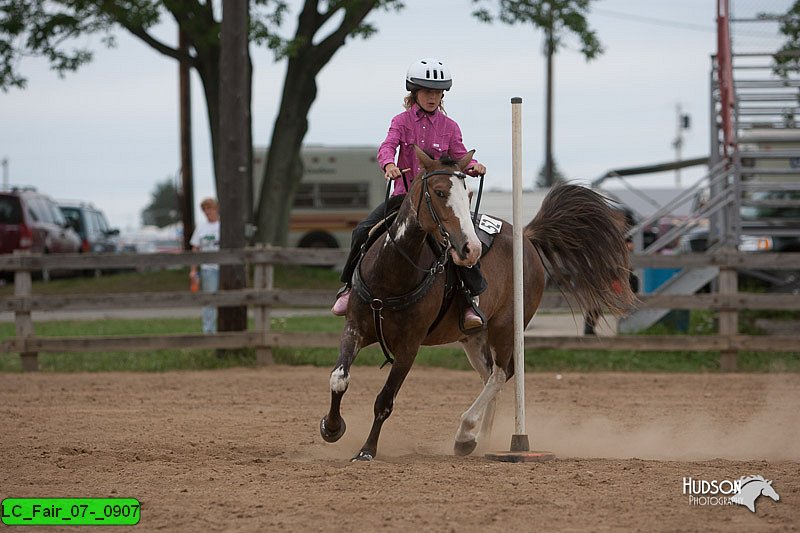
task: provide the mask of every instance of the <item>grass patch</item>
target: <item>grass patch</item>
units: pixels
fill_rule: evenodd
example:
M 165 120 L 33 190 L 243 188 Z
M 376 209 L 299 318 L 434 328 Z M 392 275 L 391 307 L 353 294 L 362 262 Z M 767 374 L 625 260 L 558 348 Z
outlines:
M 526 350 L 526 369 L 533 371 L 561 372 L 624 371 L 649 372 L 717 372 L 719 356 L 717 352 L 641 352 L 619 351 Z M 42 353 L 39 357 L 41 370 L 56 372 L 143 371 L 192 370 L 255 366 L 254 350 L 242 350 L 239 355 L 219 357 L 215 350 L 186 350 L 162 350 L 151 352 L 67 353 Z M 57 321 L 37 323 L 36 328 L 38 336 L 145 335 L 197 333 L 199 325 L 196 318 L 180 319 L 132 320 Z M 744 353 L 739 354 L 739 370 L 750 372 L 800 372 L 800 353 Z M 332 368 L 339 354 L 335 348 L 276 348 L 273 352 L 276 363 L 291 365 L 309 365 Z M 277 331 L 298 332 L 310 331 L 339 333 L 342 329 L 343 318 L 330 316 L 302 316 L 298 317 L 280 317 L 272 319 L 272 328 Z M 467 370 L 472 367 L 461 349 L 422 347 L 415 362 L 419 366 Z M 380 366 L 385 359 L 377 345 L 360 351 L 354 365 Z M 0 358 L 0 372 L 21 372 L 20 359 L 16 353 Z M 690 328 L 705 329 L 708 318 L 701 315 L 690 320 Z M 14 324 L 4 323 L 0 325 L 0 339 L 14 335 Z M 658 326 L 652 333 L 663 334 L 663 326 Z
M 49 281 L 38 280 L 33 282 L 33 293 L 45 295 L 150 292 L 167 292 L 189 290 L 188 267 L 138 272 L 121 272 L 95 277 L 75 277 L 54 279 Z M 340 287 L 339 272 L 328 268 L 304 266 L 285 266 L 279 265 L 274 268 L 274 284 L 276 288 L 289 289 L 314 289 L 334 291 Z M 13 282 L 0 285 L 0 297 L 14 296 Z
M 240 350 L 234 355 L 219 356 L 216 350 L 173 350 L 148 352 L 70 353 L 42 353 L 39 357 L 41 370 L 59 372 L 134 371 L 155 371 L 208 369 L 255 365 L 254 350 Z M 575 371 L 701 372 L 717 372 L 719 355 L 715 352 L 637 352 L 550 350 L 527 350 L 525 356 L 527 369 L 534 371 L 570 372 Z M 34 282 L 33 293 L 38 294 L 76 294 L 175 291 L 188 290 L 188 267 L 144 272 L 124 272 L 98 277 L 78 277 Z M 180 319 L 63 321 L 37 322 L 35 328 L 38 336 L 144 335 L 196 333 L 200 330 L 197 318 Z M 340 286 L 339 273 L 327 268 L 300 266 L 275 266 L 275 284 L 277 288 L 330 290 L 332 294 Z M 687 322 L 685 315 L 665 324 L 660 323 L 641 333 L 648 335 L 688 334 L 693 335 L 711 335 L 716 332 L 715 313 L 708 311 L 691 311 Z M 740 370 L 752 372 L 800 372 L 800 353 L 739 353 L 738 363 Z M 276 348 L 272 353 L 279 364 L 332 367 L 337 359 L 337 350 L 332 348 Z M 273 318 L 271 327 L 277 331 L 304 332 L 341 332 L 343 318 L 328 316 Z M 420 366 L 466 369 L 472 368 L 461 349 L 422 347 L 415 363 Z M 755 325 L 756 318 L 800 319 L 800 311 L 743 311 L 740 315 L 740 331 L 744 334 L 764 334 Z M 385 360 L 379 348 L 375 346 L 361 351 L 354 364 L 380 366 Z M 0 372 L 18 372 L 22 369 L 17 353 L 0 358 Z M 0 340 L 14 335 L 14 323 L 0 323 Z M 0 285 L 0 297 L 13 296 L 13 284 Z

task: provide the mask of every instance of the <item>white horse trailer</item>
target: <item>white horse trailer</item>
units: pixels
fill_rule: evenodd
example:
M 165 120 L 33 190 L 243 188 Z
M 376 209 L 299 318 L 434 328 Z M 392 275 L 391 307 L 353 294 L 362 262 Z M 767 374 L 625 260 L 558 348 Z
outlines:
M 302 179 L 297 189 L 291 213 L 288 242 L 292 247 L 349 248 L 352 230 L 373 209 L 383 202 L 386 189 L 386 183 L 377 162 L 377 146 L 339 146 L 307 145 L 302 148 L 301 156 L 304 168 Z M 253 165 L 254 203 L 257 204 L 261 189 L 262 176 L 266 155 L 266 147 L 254 147 Z

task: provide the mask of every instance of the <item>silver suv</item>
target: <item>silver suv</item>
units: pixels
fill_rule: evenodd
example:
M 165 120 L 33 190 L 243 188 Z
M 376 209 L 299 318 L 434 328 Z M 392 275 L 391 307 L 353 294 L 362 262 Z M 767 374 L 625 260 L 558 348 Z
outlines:
M 104 253 L 118 251 L 118 240 L 119 230 L 110 227 L 104 213 L 91 204 L 86 202 L 61 200 L 59 204 L 61 211 L 68 222 L 81 237 L 81 250 L 85 252 Z

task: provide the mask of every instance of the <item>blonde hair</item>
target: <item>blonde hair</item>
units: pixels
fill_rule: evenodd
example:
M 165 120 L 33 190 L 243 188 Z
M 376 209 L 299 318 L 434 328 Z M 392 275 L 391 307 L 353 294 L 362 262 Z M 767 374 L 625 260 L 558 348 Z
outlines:
M 403 107 L 407 110 L 411 108 L 416 102 L 416 91 L 410 91 L 404 98 L 403 103 Z M 442 113 L 446 114 L 443 103 L 443 96 L 442 100 L 439 105 L 438 108 Z
M 204 199 L 203 199 L 200 204 L 201 209 L 203 209 L 209 207 L 218 207 L 218 203 L 214 198 L 208 197 Z

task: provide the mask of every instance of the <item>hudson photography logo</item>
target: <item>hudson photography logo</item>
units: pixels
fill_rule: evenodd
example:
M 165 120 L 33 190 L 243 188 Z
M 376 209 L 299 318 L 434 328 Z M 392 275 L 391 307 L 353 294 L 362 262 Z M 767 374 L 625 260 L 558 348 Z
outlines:
M 695 479 L 691 477 L 684 477 L 682 483 L 683 494 L 689 496 L 688 505 L 705 506 L 715 506 L 740 505 L 746 507 L 752 512 L 756 513 L 756 501 L 761 495 L 766 496 L 777 502 L 781 498 L 772 486 L 773 480 L 767 480 L 761 475 L 747 476 L 732 480 L 728 479 L 717 480 Z

